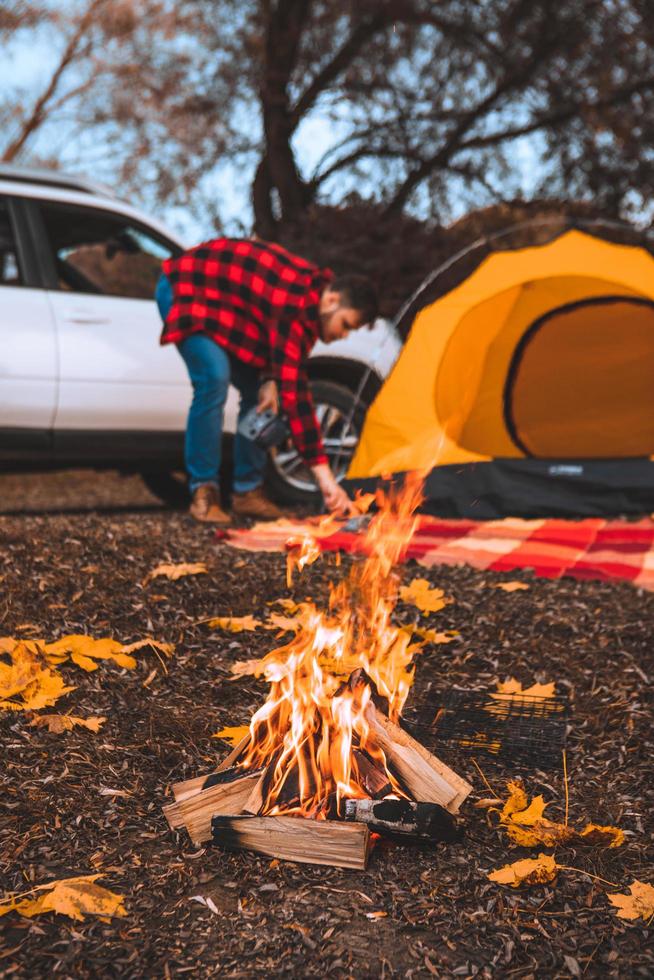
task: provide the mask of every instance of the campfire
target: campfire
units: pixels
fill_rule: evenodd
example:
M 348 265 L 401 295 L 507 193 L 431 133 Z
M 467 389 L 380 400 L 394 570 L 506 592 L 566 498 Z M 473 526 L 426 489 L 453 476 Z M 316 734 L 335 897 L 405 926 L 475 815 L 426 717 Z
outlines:
M 270 688 L 266 700 L 251 718 L 248 733 L 213 773 L 174 785 L 175 802 L 163 809 L 172 829 L 185 828 L 196 845 L 212 841 L 229 848 L 245 848 L 282 859 L 365 869 L 374 833 L 404 840 L 452 840 L 458 836 L 454 817 L 472 787 L 414 739 L 401 725 L 401 715 L 414 678 L 414 657 L 420 645 L 412 643 L 411 633 L 391 621 L 400 583 L 396 569 L 417 526 L 415 514 L 421 498 L 421 480 L 413 477 L 401 489 L 379 497 L 377 513 L 371 519 L 365 535 L 363 559 L 354 562 L 347 578 L 332 587 L 327 611 L 307 602 L 300 606 L 294 639 L 247 668 L 265 678 Z M 289 573 L 316 559 L 321 553 L 309 536 L 289 551 Z

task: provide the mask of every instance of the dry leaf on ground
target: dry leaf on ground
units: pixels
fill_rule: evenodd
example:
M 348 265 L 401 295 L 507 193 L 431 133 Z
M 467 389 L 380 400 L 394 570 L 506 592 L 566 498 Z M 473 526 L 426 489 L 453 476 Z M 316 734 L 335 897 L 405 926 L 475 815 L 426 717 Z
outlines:
M 213 629 L 220 629 L 231 632 L 237 633 L 243 631 L 254 631 L 263 624 L 252 615 L 247 615 L 240 617 L 218 617 L 208 620 L 208 626 Z
M 109 916 L 126 916 L 122 897 L 95 883 L 101 874 L 90 875 L 58 880 L 35 888 L 28 892 L 0 900 L 0 917 L 14 910 L 28 918 L 50 911 L 67 916 L 81 922 L 86 915 Z M 37 897 L 26 897 L 40 891 Z
M 459 630 L 448 630 L 440 632 L 427 628 L 407 627 L 407 631 L 411 633 L 425 642 L 437 645 L 450 643 L 460 635 Z
M 537 705 L 542 712 L 548 714 L 563 711 L 563 705 L 555 700 L 556 694 L 554 682 L 532 684 L 529 688 L 523 689 L 522 683 L 514 678 L 510 678 L 506 681 L 497 683 L 497 692 L 490 692 L 491 701 L 483 707 L 485 711 L 499 717 L 507 717 L 510 706 L 508 702 Z M 496 702 L 506 702 L 500 705 Z
M 624 842 L 624 832 L 619 828 L 612 826 L 606 826 L 589 823 L 578 835 L 577 839 L 579 843 L 584 843 L 597 846 L 607 847 L 612 849 L 621 846 Z
M 61 733 L 65 731 L 69 731 L 76 727 L 83 727 L 93 732 L 97 733 L 106 720 L 106 716 L 90 716 L 86 718 L 71 715 L 49 714 L 43 714 L 35 716 L 30 723 L 30 727 L 47 727 L 51 733 Z
M 515 581 L 510 581 L 506 582 L 494 583 L 491 587 L 510 593 L 517 591 L 527 590 L 531 587 L 527 584 L 517 580 Z
M 0 662 L 0 709 L 16 711 L 25 710 L 37 710 L 54 705 L 60 696 L 75 689 L 73 686 L 66 686 L 62 677 L 49 667 L 45 666 L 36 646 L 32 641 L 23 642 L 17 641 L 10 650 L 4 645 L 3 650 L 10 658 L 10 664 Z
M 509 792 L 509 796 L 500 814 L 500 822 L 512 842 L 517 845 L 526 847 L 543 846 L 551 847 L 570 842 L 613 848 L 620 846 L 624 840 L 624 833 L 617 827 L 589 824 L 580 832 L 571 826 L 552 821 L 544 817 L 544 811 L 547 805 L 541 795 L 534 797 L 530 804 L 524 790 L 518 783 L 510 781 L 507 785 Z
M 45 644 L 43 648 L 48 661 L 52 663 L 61 663 L 69 657 L 72 662 L 88 672 L 96 670 L 98 666 L 95 660 L 110 659 L 120 666 L 129 669 L 134 669 L 137 665 L 137 661 L 131 654 L 144 648 L 150 648 L 161 651 L 167 656 L 171 656 L 174 650 L 173 645 L 164 643 L 148 638 L 125 645 L 111 638 L 96 638 L 79 634 L 73 634 L 61 638 L 53 643 Z
M 174 581 L 182 577 L 209 573 L 205 563 L 190 563 L 168 564 L 163 563 L 157 566 L 147 574 L 145 581 L 146 583 L 158 577 L 165 577 Z
M 654 886 L 644 883 L 636 879 L 629 887 L 631 894 L 623 893 L 612 893 L 607 895 L 610 902 L 618 909 L 617 914 L 619 918 L 633 920 L 640 918 L 647 921 L 654 917 Z
M 268 620 L 263 624 L 266 629 L 273 630 L 280 630 L 286 632 L 298 632 L 302 627 L 302 617 L 286 616 L 274 612 L 269 615 Z
M 515 888 L 552 882 L 556 877 L 559 867 L 552 856 L 542 853 L 535 859 L 528 858 L 518 861 L 510 865 L 506 865 L 488 874 L 489 880 Z
M 525 696 L 531 699 L 547 700 L 556 696 L 555 686 L 555 682 L 542 683 L 536 683 L 525 689 L 520 681 L 514 678 L 510 678 L 503 682 L 497 682 L 497 693 L 493 693 L 491 696 L 496 698 L 502 695 Z
M 292 599 L 284 597 L 280 597 L 267 603 L 268 606 L 279 605 L 291 616 L 300 610 L 302 604 L 296 602 Z
M 241 726 L 225 727 L 210 737 L 215 738 L 220 738 L 226 741 L 233 746 L 237 746 L 249 732 L 249 726 Z
M 416 578 L 407 586 L 401 586 L 399 591 L 401 600 L 416 607 L 424 614 L 438 612 L 451 600 L 444 598 L 444 593 L 442 589 L 431 588 L 429 581 L 423 578 Z

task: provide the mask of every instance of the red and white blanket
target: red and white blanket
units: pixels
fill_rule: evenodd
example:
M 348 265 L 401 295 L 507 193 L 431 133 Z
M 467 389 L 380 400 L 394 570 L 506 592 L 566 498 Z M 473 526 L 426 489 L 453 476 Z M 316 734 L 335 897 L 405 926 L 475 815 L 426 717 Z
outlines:
M 405 555 L 428 567 L 440 564 L 469 565 L 482 570 L 505 571 L 528 567 L 538 576 L 553 578 L 568 576 L 583 579 L 626 579 L 640 587 L 654 590 L 654 521 L 648 518 L 633 522 L 592 518 L 576 521 L 556 519 L 526 520 L 511 518 L 495 521 L 445 520 L 421 515 L 418 529 Z M 316 537 L 324 551 L 362 552 L 364 535 L 360 532 L 337 530 L 311 522 L 283 519 L 273 523 L 262 523 L 248 529 L 219 532 L 232 546 L 251 551 L 284 551 L 289 538 L 310 534 Z

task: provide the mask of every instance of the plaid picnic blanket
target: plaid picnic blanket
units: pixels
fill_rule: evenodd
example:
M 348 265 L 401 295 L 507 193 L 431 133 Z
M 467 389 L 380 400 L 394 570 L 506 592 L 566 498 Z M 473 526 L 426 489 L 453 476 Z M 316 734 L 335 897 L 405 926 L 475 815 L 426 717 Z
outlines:
M 526 520 L 511 518 L 495 521 L 447 520 L 421 515 L 418 529 L 405 555 L 428 567 L 440 564 L 469 565 L 482 570 L 507 571 L 522 568 L 532 569 L 537 576 L 556 578 L 570 576 L 581 579 L 625 579 L 644 589 L 654 590 L 654 521 L 648 518 L 633 522 L 592 518 L 577 521 L 557 519 Z M 273 523 L 262 523 L 248 529 L 219 532 L 233 547 L 253 551 L 284 551 L 289 538 L 310 534 L 318 539 L 324 551 L 341 550 L 354 553 L 363 551 L 363 534 L 330 528 L 322 529 L 315 522 L 283 519 Z

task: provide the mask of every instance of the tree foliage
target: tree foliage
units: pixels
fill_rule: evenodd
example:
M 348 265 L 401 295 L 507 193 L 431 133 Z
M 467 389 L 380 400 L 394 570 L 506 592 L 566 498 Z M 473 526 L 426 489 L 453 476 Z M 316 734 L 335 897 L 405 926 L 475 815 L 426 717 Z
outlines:
M 38 128 L 65 105 L 83 133 L 96 132 L 109 152 L 115 182 L 150 203 L 194 205 L 207 226 L 220 223 L 221 205 L 214 175 L 227 168 L 252 201 L 253 229 L 262 236 L 300 245 L 309 237 L 314 252 L 338 258 L 340 245 L 352 253 L 352 228 L 360 256 L 373 252 L 382 233 L 386 243 L 410 238 L 415 220 L 441 225 L 466 210 L 521 198 L 582 200 L 609 216 L 644 210 L 651 196 L 654 143 L 654 23 L 647 0 L 447 0 L 239 0 L 77 0 L 57 8 L 10 0 L 0 22 L 0 30 L 36 30 L 40 19 L 50 18 L 58 33 L 60 60 L 37 97 L 22 104 L 4 151 L 7 159 L 26 159 Z M 346 243 L 338 230 L 339 222 L 349 229 Z

